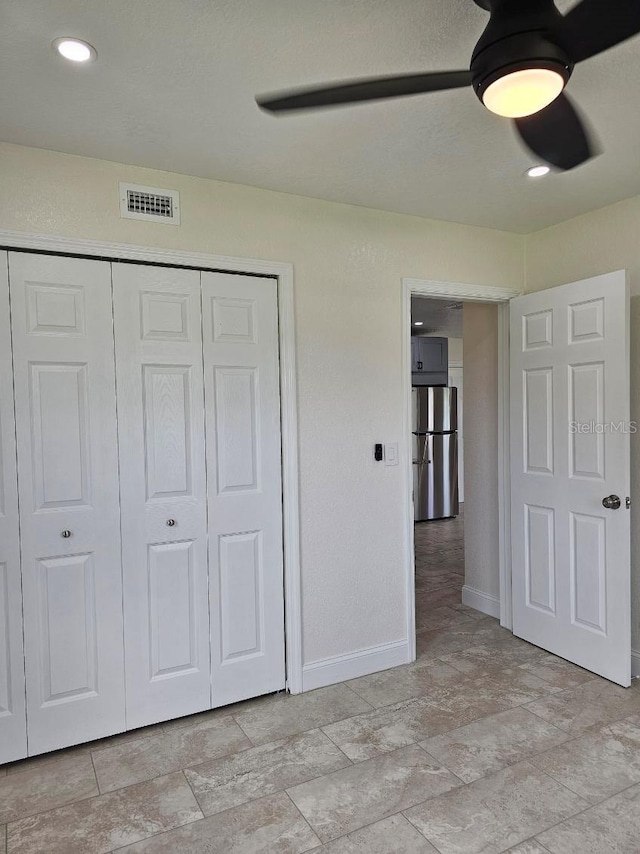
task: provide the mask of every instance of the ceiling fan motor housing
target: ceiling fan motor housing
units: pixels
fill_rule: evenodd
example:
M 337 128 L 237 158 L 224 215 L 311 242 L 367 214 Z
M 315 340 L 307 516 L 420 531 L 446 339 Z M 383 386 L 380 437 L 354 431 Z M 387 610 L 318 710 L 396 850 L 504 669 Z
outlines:
M 575 66 L 555 35 L 563 18 L 552 0 L 474 0 L 484 8 L 490 7 L 491 18 L 473 53 L 470 69 L 473 75 L 473 87 L 480 101 L 490 85 L 505 75 L 522 70 L 540 68 L 557 72 L 566 84 Z

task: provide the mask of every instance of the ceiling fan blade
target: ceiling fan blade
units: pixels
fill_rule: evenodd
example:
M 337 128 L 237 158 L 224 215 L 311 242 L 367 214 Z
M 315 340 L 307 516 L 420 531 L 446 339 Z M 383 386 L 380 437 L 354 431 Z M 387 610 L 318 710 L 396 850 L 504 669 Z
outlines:
M 559 97 L 543 110 L 535 114 L 515 120 L 517 131 L 527 147 L 545 162 L 561 170 L 570 170 L 587 161 L 597 153 L 586 127 L 569 98 L 563 92 Z
M 636 0 L 583 0 L 565 15 L 560 27 L 560 34 L 570 55 L 574 62 L 579 62 L 604 51 L 640 33 L 640 2 Z
M 280 112 L 314 108 L 329 107 L 342 104 L 391 98 L 470 86 L 472 82 L 471 71 L 457 71 L 435 72 L 387 77 L 380 77 L 316 88 L 309 88 L 291 92 L 259 97 L 255 100 L 262 109 L 272 112 Z

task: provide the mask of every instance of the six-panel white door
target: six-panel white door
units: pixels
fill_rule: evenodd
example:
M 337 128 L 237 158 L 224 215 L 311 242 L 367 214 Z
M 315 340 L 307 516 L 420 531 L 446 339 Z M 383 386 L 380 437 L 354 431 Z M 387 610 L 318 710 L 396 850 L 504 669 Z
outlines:
M 33 754 L 97 738 L 125 729 L 120 527 L 110 264 L 99 261 L 9 253 L 16 408 L 29 750 Z
M 630 465 L 628 297 L 624 271 L 516 298 L 511 303 L 511 423 L 513 624 L 516 635 L 624 686 L 630 685 L 630 514 L 624 503 L 629 493 Z M 619 509 L 604 507 L 603 500 L 612 495 L 620 497 Z
M 27 756 L 24 663 L 22 625 L 22 599 L 20 573 L 20 556 L 13 386 L 7 258 L 7 252 L 0 252 L 0 764 Z
M 237 275 L 202 272 L 209 534 L 210 602 L 213 706 L 218 706 L 285 688 L 281 456 L 277 290 L 276 280 Z
M 207 555 L 206 543 L 207 527 L 200 277 L 199 271 L 114 263 L 113 273 L 121 490 L 125 632 L 127 724 L 129 728 L 210 708 L 210 668 Z

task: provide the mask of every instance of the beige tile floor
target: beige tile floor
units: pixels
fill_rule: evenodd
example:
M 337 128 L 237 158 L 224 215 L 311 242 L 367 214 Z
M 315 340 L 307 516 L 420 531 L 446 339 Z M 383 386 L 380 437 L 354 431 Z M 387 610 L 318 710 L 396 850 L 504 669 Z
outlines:
M 132 854 L 364 854 L 466 854 L 510 851 L 525 854 L 599 854 L 640 852 L 640 685 L 625 691 L 514 638 L 494 620 L 461 605 L 463 557 L 462 519 L 417 525 L 416 533 L 418 660 L 413 664 L 301 695 L 263 698 L 0 768 L 0 854 L 98 854 L 120 850 Z

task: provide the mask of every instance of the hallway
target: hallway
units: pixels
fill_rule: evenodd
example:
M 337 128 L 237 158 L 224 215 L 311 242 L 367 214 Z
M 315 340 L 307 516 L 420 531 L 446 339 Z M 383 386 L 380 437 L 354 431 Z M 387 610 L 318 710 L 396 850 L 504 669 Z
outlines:
M 466 624 L 471 619 L 484 619 L 485 615 L 462 604 L 462 589 L 464 582 L 464 504 L 460 504 L 460 515 L 454 518 L 416 523 L 414 531 L 415 551 L 416 619 L 418 656 L 449 627 Z

